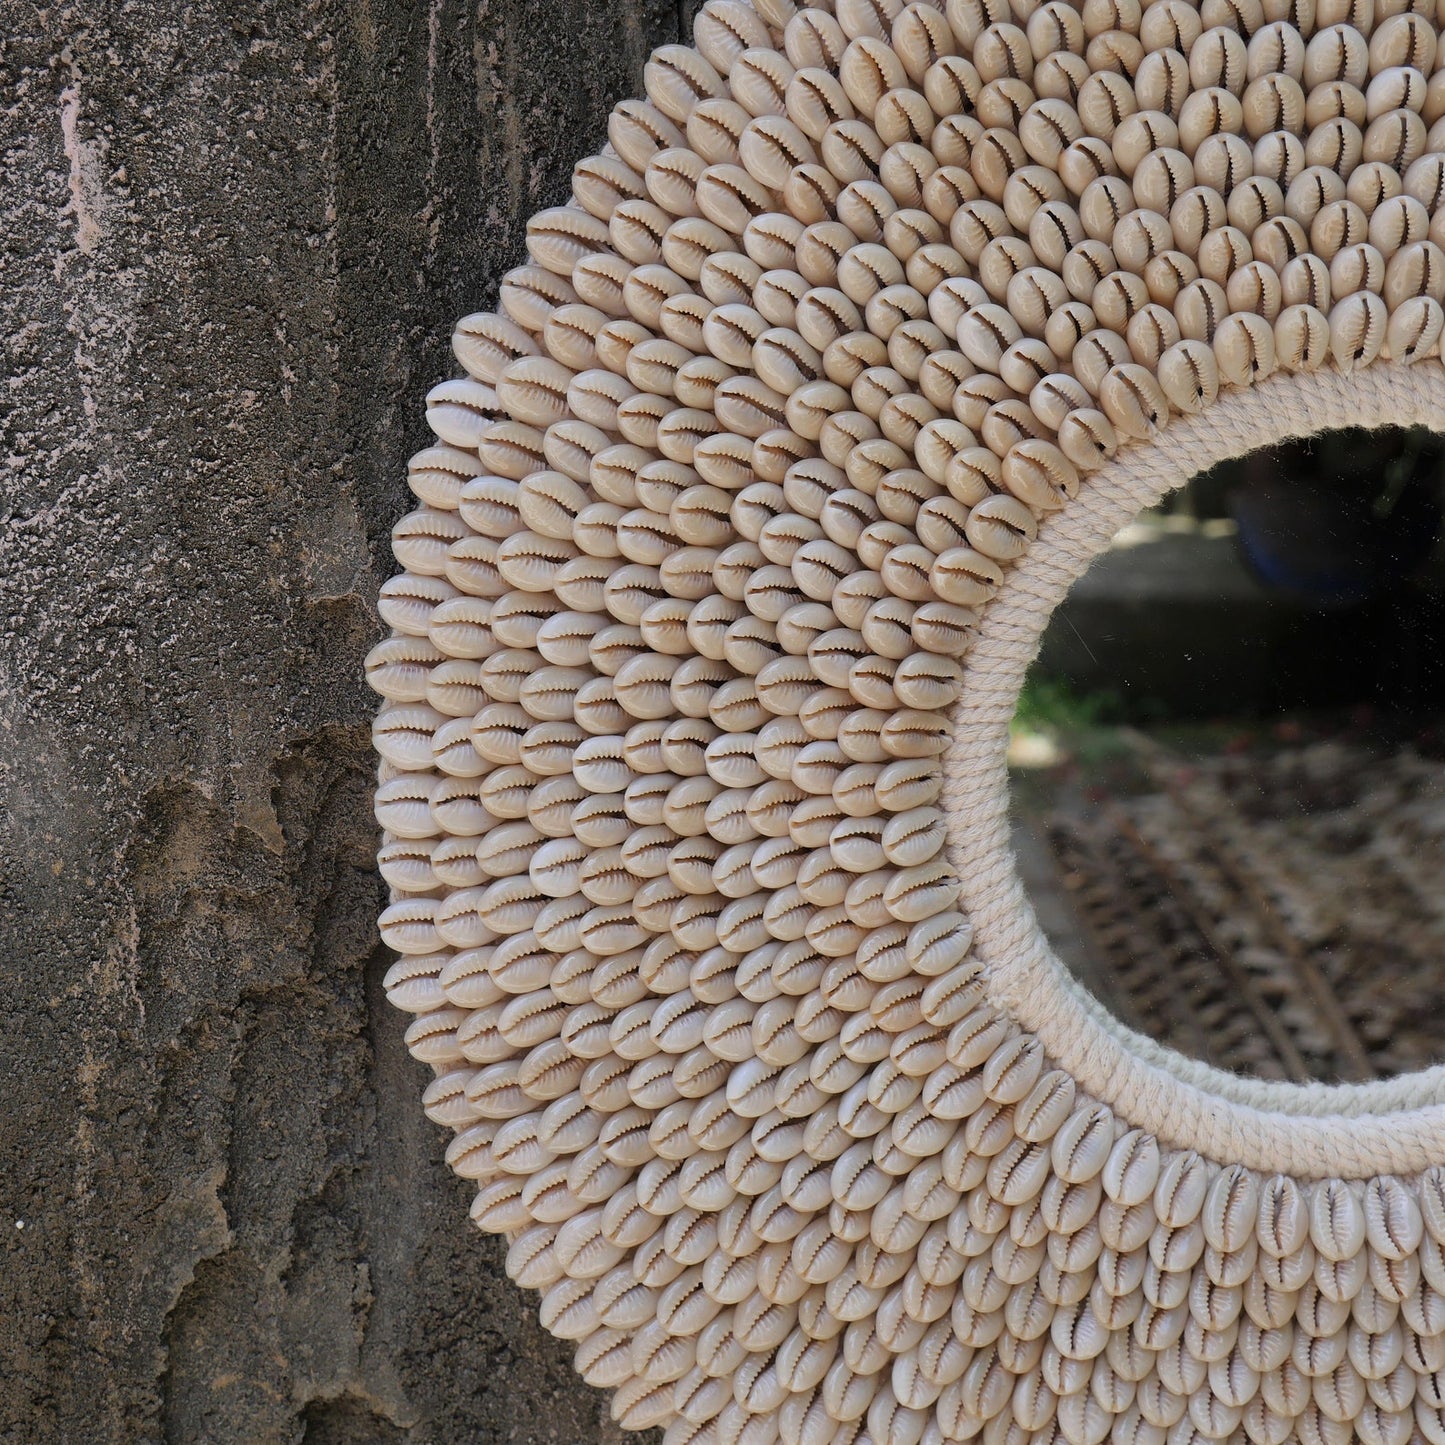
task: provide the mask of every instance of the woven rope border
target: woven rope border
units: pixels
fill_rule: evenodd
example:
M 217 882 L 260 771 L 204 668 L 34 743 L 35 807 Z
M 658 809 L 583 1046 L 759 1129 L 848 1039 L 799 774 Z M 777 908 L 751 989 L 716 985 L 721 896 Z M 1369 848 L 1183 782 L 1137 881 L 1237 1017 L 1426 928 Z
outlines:
M 1123 525 L 1199 472 L 1230 458 L 1287 440 L 1348 426 L 1424 425 L 1438 429 L 1445 423 L 1445 369 L 1434 361 L 1406 369 L 1382 364 L 1365 372 L 1282 375 L 1222 398 L 1203 417 L 1178 419 L 1156 443 L 1133 448 L 1089 481 L 1088 501 L 1050 519 L 989 608 L 969 658 L 946 769 L 944 798 L 950 820 L 950 857 L 961 879 L 960 904 L 975 927 L 975 953 L 986 962 L 990 996 L 999 1008 L 1038 1034 L 1048 1051 L 1086 1090 L 1167 1144 L 1197 1150 L 1216 1160 L 1310 1179 L 1416 1173 L 1445 1160 L 1445 1066 L 1359 1085 L 1273 1083 L 1239 1077 L 1171 1051 L 1125 1027 L 1072 978 L 1043 935 L 1015 869 L 1009 838 L 1006 745 L 1020 687 L 1054 609 Z

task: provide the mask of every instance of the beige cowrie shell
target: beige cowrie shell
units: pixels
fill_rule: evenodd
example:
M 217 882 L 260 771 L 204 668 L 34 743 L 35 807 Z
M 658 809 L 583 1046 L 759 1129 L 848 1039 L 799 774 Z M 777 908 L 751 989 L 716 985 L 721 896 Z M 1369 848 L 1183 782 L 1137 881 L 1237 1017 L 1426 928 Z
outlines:
M 785 113 L 787 88 L 796 72 L 794 66 L 782 55 L 764 45 L 746 50 L 733 63 L 728 74 L 728 88 L 733 98 L 752 116 Z
M 908 77 L 897 54 L 878 37 L 860 36 L 850 41 L 838 69 L 838 77 L 847 96 L 860 114 L 871 115 L 884 93 L 907 86 Z
M 1085 51 L 1085 59 L 1090 69 L 1097 72 L 1115 71 L 1128 77 L 1136 74 L 1144 54 L 1144 49 L 1137 36 L 1125 30 L 1112 29 L 1103 31 L 1091 37 Z
M 1107 330 L 1123 331 L 1131 317 L 1149 302 L 1147 287 L 1142 278 L 1130 272 L 1116 271 L 1101 280 L 1091 293 L 1090 304 L 1100 324 Z
M 1067 101 L 1059 98 L 1046 98 L 1035 101 L 1019 122 L 1019 134 L 1026 151 L 1032 160 L 1041 165 L 1056 166 L 1060 156 L 1066 148 L 1081 137 L 1084 131 L 1079 115 Z
M 1275 322 L 1276 359 L 1279 365 L 1290 371 L 1314 371 L 1324 365 L 1330 354 L 1330 331 L 1328 319 L 1324 311 L 1312 304 L 1297 303 L 1285 307 Z
M 873 114 L 873 126 L 882 142 L 891 147 L 904 142 L 927 147 L 932 136 L 935 117 L 927 101 L 916 90 L 895 90 L 883 95 Z
M 1224 197 L 1210 187 L 1197 186 L 1181 194 L 1170 210 L 1169 223 L 1172 233 L 1172 247 L 1185 255 L 1197 261 L 1201 245 L 1207 237 L 1228 222 Z
M 737 165 L 740 154 L 738 146 L 751 117 L 735 100 L 699 100 L 686 121 L 686 141 L 705 166 Z
M 634 173 L 641 174 L 659 152 L 681 146 L 684 138 L 675 124 L 655 106 L 643 100 L 627 99 L 615 106 L 609 118 L 608 127 L 609 141 L 623 161 Z
M 1307 90 L 1331 82 L 1342 82 L 1359 88 L 1369 73 L 1369 51 L 1367 39 L 1360 31 L 1348 25 L 1336 24 L 1318 30 L 1307 44 L 1301 79 Z
M 985 129 L 972 145 L 969 170 L 985 197 L 996 202 L 1001 201 L 1008 179 L 1028 162 L 1028 157 L 1014 131 L 995 124 Z M 1028 92 L 1027 98 L 1021 94 L 1013 98 L 1024 110 L 1032 101 L 1032 93 Z M 1002 107 L 1012 113 L 1016 106 L 1011 104 Z M 998 94 L 1001 101 L 1008 93 L 1004 89 Z
M 838 196 L 836 206 L 839 220 L 849 227 L 861 242 L 879 242 L 883 239 L 885 222 L 898 208 L 886 188 L 876 181 L 866 180 L 854 182 L 842 189 Z
M 790 171 L 779 192 L 783 205 L 791 216 L 810 224 L 828 219 L 836 205 L 841 186 L 837 178 L 819 163 L 811 162 L 798 166 Z
M 1284 20 L 1274 20 L 1250 37 L 1248 48 L 1248 78 L 1252 81 L 1268 73 L 1285 74 L 1299 82 L 1303 75 L 1306 44 L 1298 28 Z
M 1424 122 L 1413 110 L 1397 109 L 1382 114 L 1370 122 L 1364 133 L 1361 155 L 1364 160 L 1384 162 L 1402 173 L 1425 152 L 1428 142 L 1427 130 Z
M 1111 460 L 1118 447 L 1118 439 L 1112 423 L 1103 412 L 1091 409 L 1083 409 L 1071 413 L 1060 426 L 1058 432 L 1058 444 L 1065 456 L 1083 472 L 1096 471 Z
M 1077 494 L 1079 480 L 1076 468 L 1056 445 L 1039 439 L 1026 439 L 1012 447 L 1003 462 L 1002 472 L 1004 484 L 1012 494 L 1033 510 L 1046 512 L 1059 509 L 1067 499 Z
M 1117 167 L 1110 144 L 1104 140 L 1085 136 L 1071 143 L 1059 157 L 1056 168 L 1073 194 L 1080 195 L 1090 182 L 1105 175 L 1117 174 Z
M 1433 214 L 1438 211 L 1445 196 L 1445 157 L 1433 154 L 1420 158 L 1411 164 L 1404 174 L 1403 187 L 1405 192 L 1420 202 Z
M 1092 395 L 1097 396 L 1105 376 L 1110 368 L 1129 360 L 1127 342 L 1115 332 L 1099 329 L 1090 332 L 1074 347 L 1071 358 L 1074 373 Z
M 1428 235 L 1430 220 L 1429 214 L 1420 202 L 1406 195 L 1398 195 L 1381 203 L 1369 218 L 1368 241 L 1388 260 L 1403 247 L 1425 241 Z
M 1194 260 L 1180 251 L 1174 250 L 1164 252 L 1152 259 L 1145 269 L 1143 275 L 1151 300 L 1161 305 L 1172 307 L 1181 290 L 1199 277 L 1198 267 Z
M 1420 71 L 1411 67 L 1394 67 L 1375 73 L 1365 93 L 1367 119 L 1371 121 L 1391 110 L 1401 109 L 1422 112 L 1426 97 L 1426 80 Z
M 1359 163 L 1364 151 L 1364 136 L 1359 124 L 1347 117 L 1341 116 L 1324 120 L 1309 131 L 1303 150 L 1306 164 L 1331 170 L 1343 177 L 1348 176 Z
M 738 140 L 738 159 L 751 178 L 774 191 L 781 191 L 795 167 L 816 163 L 817 156 L 810 141 L 797 126 L 785 117 L 777 115 L 767 115 L 753 119 L 747 125 Z
M 961 205 L 979 198 L 981 193 L 971 174 L 965 167 L 971 155 L 971 146 L 958 139 L 958 132 L 967 125 L 977 127 L 981 134 L 981 125 L 972 118 L 949 116 L 936 128 L 933 139 L 933 151 L 941 160 L 940 167 L 929 176 L 924 185 L 923 204 L 929 215 L 941 225 L 947 227 Z
M 853 118 L 855 113 L 852 103 L 836 76 L 818 67 L 799 68 L 786 86 L 784 107 L 786 115 L 809 140 L 820 143 L 830 126 L 839 121 Z
M 1241 101 L 1228 91 L 1219 87 L 1194 90 L 1181 107 L 1178 131 L 1180 148 L 1192 156 L 1208 137 L 1220 134 L 1238 134 L 1244 129 L 1246 117 Z
M 1386 338 L 1386 348 L 1390 359 L 1407 365 L 1432 354 L 1438 347 L 1445 318 L 1440 302 L 1429 296 L 1416 296 L 1405 299 L 1389 317 Z
M 1377 75 L 1392 68 L 1406 66 L 1428 75 L 1436 66 L 1437 38 L 1432 22 L 1421 15 L 1409 11 L 1390 15 L 1374 28 L 1369 38 L 1369 62 L 1371 74 Z
M 1265 317 L 1249 313 L 1240 313 L 1225 318 L 1216 331 L 1213 340 L 1213 347 L 1222 382 L 1233 385 L 1251 385 L 1269 375 L 1275 366 L 1274 331 Z
M 471 376 L 482 382 L 494 383 L 508 363 L 522 356 L 534 356 L 539 353 L 535 340 L 519 326 L 493 313 L 479 312 L 462 318 L 455 327 L 451 346 L 457 359 Z
M 989 303 L 971 308 L 958 323 L 958 337 L 960 350 L 974 365 L 996 372 L 1003 353 L 1023 336 L 1021 329 L 1010 313 L 1001 306 Z
M 527 241 L 529 254 L 536 263 L 557 275 L 564 277 L 570 276 L 577 262 L 594 253 L 605 252 L 609 246 L 609 236 L 606 224 L 585 212 L 569 207 L 556 207 L 536 213 L 527 223 Z
M 573 194 L 581 205 L 594 216 L 606 220 L 623 200 L 642 198 L 645 193 L 639 174 L 627 163 L 615 156 L 598 155 L 584 159 L 573 168 Z
M 1171 405 L 1185 414 L 1197 414 L 1213 403 L 1219 387 L 1219 370 L 1212 348 L 1202 340 L 1191 339 L 1178 342 L 1161 356 L 1157 370 L 1159 383 Z
M 1112 367 L 1103 379 L 1099 389 L 1100 406 L 1117 431 L 1128 437 L 1144 439 L 1152 437 L 1166 424 L 1168 416 L 1168 401 L 1153 372 L 1135 363 L 1129 362 Z
M 1084 234 L 1096 240 L 1108 242 L 1121 219 L 1136 208 L 1135 194 L 1128 182 L 1117 176 L 1108 176 L 1091 182 L 1079 200 L 1078 217 Z
M 1063 201 L 1048 201 L 1033 213 L 1028 226 L 1029 245 L 1039 263 L 1055 271 L 1063 264 L 1065 258 L 1084 238 L 1082 223 L 1071 205 Z
M 794 323 L 804 340 L 814 348 L 823 349 L 840 338 L 858 331 L 862 326 L 862 315 L 859 309 L 842 291 L 829 287 L 815 287 L 804 293 L 797 302 L 794 315 Z
M 1152 153 L 1141 160 L 1134 173 L 1132 191 L 1139 205 L 1164 213 L 1169 212 L 1174 205 L 1195 183 L 1195 168 L 1189 157 L 1179 150 L 1164 150 Z
M 1226 285 L 1226 296 L 1232 311 L 1249 311 L 1260 315 L 1270 322 L 1275 320 L 1283 304 L 1283 289 L 1278 274 L 1262 262 L 1250 262 L 1232 275 Z
M 1345 182 L 1339 174 L 1327 167 L 1314 165 L 1306 168 L 1291 182 L 1285 197 L 1285 213 L 1302 227 L 1312 226 L 1315 219 L 1325 207 L 1344 200 L 1346 193 Z
M 1155 212 L 1136 209 L 1121 219 L 1113 233 L 1111 248 L 1119 267 L 1141 274 L 1151 259 L 1165 251 L 1175 247 L 1175 237 L 1169 221 Z
M 1125 332 L 1131 355 L 1135 361 L 1149 369 L 1155 369 L 1163 353 L 1180 341 L 1181 333 L 1177 322 L 1169 309 L 1152 302 L 1145 305 L 1129 322 Z
M 1303 130 L 1305 118 L 1305 96 L 1299 82 L 1289 75 L 1266 74 L 1250 82 L 1241 98 L 1245 131 L 1254 141 L 1271 132 L 1280 131 L 1296 134 Z
M 774 26 L 783 30 L 783 48 L 790 62 L 800 68 L 810 65 L 836 69 L 845 49 L 848 38 L 829 10 L 808 8 L 791 12 L 785 20 L 766 14 L 764 7 L 759 5 L 759 12 Z M 766 0 L 767 5 L 785 8 L 782 0 Z
M 1189 66 L 1184 54 L 1173 48 L 1164 48 L 1145 55 L 1134 78 L 1134 92 L 1140 109 L 1164 113 L 1177 120 L 1180 107 L 1189 90 Z
M 1027 19 L 1026 32 L 1035 64 L 1054 53 L 1063 51 L 1082 56 L 1086 43 L 1085 30 L 1077 10 L 1059 0 L 1051 0 L 1033 12 Z
M 861 243 L 853 246 L 844 253 L 838 262 L 837 273 L 837 287 L 856 305 L 862 305 L 884 288 L 904 283 L 903 264 L 890 252 L 880 245 L 872 243 Z
M 984 84 L 1006 77 L 1027 81 L 1032 77 L 1034 61 L 1033 52 L 1025 32 L 1014 25 L 1006 23 L 995 23 L 986 28 L 979 36 L 972 47 L 972 60 Z
M 493 388 L 469 379 L 461 378 L 440 383 L 427 393 L 427 420 L 433 431 L 448 446 L 465 450 L 474 447 L 487 426 L 500 419 L 501 412 Z
M 1078 124 L 1083 133 L 1104 142 L 1112 142 L 1122 122 L 1140 109 L 1132 84 L 1125 76 L 1111 71 L 1091 73 L 1081 86 L 1075 104 Z
M 1097 320 L 1091 308 L 1080 300 L 1069 300 L 1057 308 L 1050 316 L 1045 327 L 1044 339 L 1055 356 L 1062 362 L 1068 362 L 1074 349 L 1082 338 L 1096 328 Z M 1096 280 L 1090 284 L 1089 291 L 1091 295 L 1093 284 L 1097 284 Z
M 644 83 L 648 98 L 659 111 L 675 124 L 685 124 L 690 111 L 699 100 L 721 96 L 726 93 L 726 86 L 716 70 L 696 51 L 681 45 L 668 45 L 653 52 L 644 69 Z
M 1369 238 L 1369 219 L 1358 206 L 1346 199 L 1330 202 L 1317 213 L 1310 225 L 1311 250 L 1328 264 L 1342 249 L 1363 243 Z
M 1338 367 L 1346 372 L 1368 365 L 1378 357 L 1385 343 L 1388 314 L 1381 298 L 1368 290 L 1345 296 L 1329 313 L 1331 352 Z
M 865 306 L 865 324 L 873 334 L 891 343 L 897 330 L 910 323 L 925 321 L 927 314 L 926 297 L 905 282 L 885 288 L 870 298 Z
M 1138 35 L 1148 52 L 1171 50 L 1187 55 L 1204 28 L 1197 8 L 1180 0 L 1159 0 L 1144 8 Z
M 1355 1256 L 1364 1244 L 1366 1236 L 1366 1219 L 1356 1187 L 1342 1180 L 1324 1180 L 1314 1186 L 1309 1197 L 1309 1235 L 1317 1251 L 1327 1260 L 1342 1261 Z
M 920 316 L 901 322 L 889 335 L 888 352 L 889 360 L 894 369 L 923 390 L 920 381 L 926 364 L 934 354 L 950 350 L 950 338 L 936 325 Z M 941 403 L 929 397 L 935 406 L 947 405 L 946 401 Z M 887 295 L 886 300 L 891 306 L 893 298 Z
M 1248 264 L 1254 257 L 1248 237 L 1236 228 L 1224 225 L 1208 234 L 1201 243 L 1196 260 L 1203 277 L 1223 285 L 1241 267 Z
M 1285 305 L 1308 304 L 1323 311 L 1328 309 L 1331 302 L 1329 267 L 1318 257 L 1306 254 L 1289 261 L 1280 273 L 1281 299 Z
M 1239 96 L 1245 88 L 1248 59 L 1246 41 L 1232 28 L 1217 26 L 1203 32 L 1194 43 L 1188 54 L 1190 82 L 1193 89 L 1199 92 L 1216 86 Z
M 1365 243 L 1342 249 L 1330 263 L 1331 292 L 1336 298 L 1344 297 L 1356 291 L 1368 291 L 1378 293 L 1382 290 L 1386 268 L 1384 259 L 1372 245 Z
M 1041 339 L 1026 337 L 1014 343 L 1004 354 L 999 365 L 1000 378 L 1016 392 L 1028 393 L 1039 380 L 1051 373 L 1056 363 L 1053 353 Z
M 972 62 L 961 55 L 944 55 L 931 65 L 923 78 L 923 94 L 934 114 L 941 118 L 955 117 L 965 122 L 961 127 L 951 130 L 946 119 L 941 122 L 933 137 L 935 151 L 942 163 L 966 165 L 972 140 L 981 128 L 977 123 L 969 124 L 968 119 L 983 88 L 983 82 Z M 944 150 L 938 148 L 941 137 L 948 140 Z
M 1067 203 L 1068 197 L 1066 187 L 1051 168 L 1040 165 L 1024 165 L 1011 176 L 1005 186 L 1002 201 L 1005 213 L 1013 227 L 1021 233 L 1028 233 L 1036 213 L 1045 205 Z
M 976 445 L 976 439 L 971 430 L 953 418 L 941 418 L 930 422 L 921 430 L 914 443 L 914 454 L 919 466 L 931 479 L 946 485 L 950 465 L 957 456 Z
M 404 569 L 416 574 L 435 577 L 447 574 L 447 565 L 451 547 L 467 537 L 467 527 L 456 514 L 432 508 L 421 508 L 393 526 L 391 537 L 392 554 Z
M 999 457 L 988 447 L 970 446 L 962 449 L 950 460 L 943 479 L 952 497 L 967 506 L 972 506 L 994 491 L 1001 489 L 1001 463 Z M 956 602 L 963 599 L 951 598 Z
M 976 104 L 976 117 L 987 129 L 1016 133 L 1022 117 L 1039 97 L 1030 83 L 1019 78 L 1005 76 L 988 81 L 980 91 Z
M 1071 411 L 1090 407 L 1092 399 L 1086 388 L 1074 377 L 1065 373 L 1053 373 L 1040 380 L 1030 393 L 1029 404 L 1035 414 L 1046 427 L 1057 430 Z
M 1281 274 L 1289 261 L 1309 253 L 1308 237 L 1301 225 L 1287 216 L 1280 216 L 1266 222 L 1253 233 L 1250 239 L 1255 258 L 1264 262 Z
M 906 208 L 917 208 L 923 205 L 927 180 L 938 169 L 938 162 L 928 149 L 914 142 L 900 141 L 888 146 L 880 159 L 878 170 L 880 180 L 897 204 Z
M 1351 173 L 1346 183 L 1346 196 L 1371 217 L 1387 201 L 1401 196 L 1404 189 L 1402 179 L 1394 168 L 1381 161 L 1376 161 L 1360 165 Z
M 1424 241 L 1405 247 L 1387 262 L 1383 295 L 1387 305 L 1393 310 L 1410 296 L 1429 296 L 1445 304 L 1445 254 L 1433 241 Z
M 478 442 L 478 454 L 485 467 L 496 475 L 513 480 L 519 480 L 530 473 L 545 468 L 545 440 L 543 434 L 534 428 L 515 421 L 505 421 L 488 428 Z
M 1180 128 L 1173 118 L 1163 112 L 1140 111 L 1126 116 L 1118 123 L 1110 142 L 1111 152 L 1121 174 L 1129 178 L 1145 155 L 1163 149 L 1189 148 L 1180 146 Z
M 935 559 L 929 577 L 934 591 L 946 601 L 968 607 L 978 607 L 994 595 L 1003 580 L 1003 576 L 994 560 L 969 548 L 954 548 Z
M 1201 278 L 1187 285 L 1179 294 L 1173 308 L 1183 336 L 1212 343 L 1218 327 L 1228 313 L 1227 298 L 1222 288 L 1212 280 Z
M 976 265 L 985 248 L 996 238 L 1013 234 L 1013 229 L 1001 207 L 994 200 L 980 199 L 963 203 L 950 221 L 949 231 L 951 243 L 969 265 Z
M 1298 136 L 1285 132 L 1271 132 L 1259 138 L 1252 151 L 1252 167 L 1254 173 L 1271 179 L 1283 189 L 1287 189 L 1290 182 L 1306 164 L 1317 163 L 1316 158 L 1310 156 Z
M 954 53 L 955 43 L 950 27 L 940 11 L 925 5 L 909 5 L 893 21 L 891 35 L 892 46 L 902 62 L 910 80 L 916 85 L 923 81 L 931 66 L 941 57 Z
M 1367 121 L 1367 107 L 1364 94 L 1357 86 L 1342 80 L 1331 80 L 1306 90 L 1305 123 L 1309 132 L 1336 119 L 1344 119 L 1359 129 Z

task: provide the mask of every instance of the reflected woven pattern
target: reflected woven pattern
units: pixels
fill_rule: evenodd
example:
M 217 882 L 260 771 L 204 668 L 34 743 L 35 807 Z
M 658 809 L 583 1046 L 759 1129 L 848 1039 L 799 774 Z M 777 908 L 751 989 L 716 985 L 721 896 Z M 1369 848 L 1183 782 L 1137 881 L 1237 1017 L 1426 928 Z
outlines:
M 434 1069 L 424 1108 L 454 1133 L 447 1162 L 477 1186 L 472 1219 L 509 1240 L 507 1266 L 628 1429 L 666 1425 L 668 1445 L 916 1445 L 921 1442 L 1445 1441 L 1445 1140 L 1419 1124 L 1397 1157 L 1433 1167 L 1375 1173 L 1321 1148 L 1323 1167 L 1275 1173 L 1218 1134 L 1154 1122 L 1135 1094 L 1111 1102 L 1091 1069 L 1064 1067 L 998 987 L 979 921 L 1028 907 L 954 868 L 985 808 L 957 774 L 970 709 L 1005 674 L 995 633 L 1035 559 L 1119 477 L 1196 440 L 1254 395 L 1292 426 L 1317 430 L 1332 386 L 1422 410 L 1439 391 L 1445 269 L 1445 70 L 1438 70 L 1434 6 L 1382 0 L 948 0 L 948 4 L 709 0 L 689 47 L 664 46 L 645 67 L 645 97 L 614 109 L 604 152 L 577 165 L 570 201 L 529 221 L 527 261 L 504 277 L 498 311 L 465 316 L 453 339 L 463 376 L 434 388 L 426 409 L 438 443 L 417 455 L 380 610 L 394 634 L 372 652 L 385 940 L 401 957 L 386 978 L 413 1053 Z M 1296 414 L 1281 377 L 1316 390 Z

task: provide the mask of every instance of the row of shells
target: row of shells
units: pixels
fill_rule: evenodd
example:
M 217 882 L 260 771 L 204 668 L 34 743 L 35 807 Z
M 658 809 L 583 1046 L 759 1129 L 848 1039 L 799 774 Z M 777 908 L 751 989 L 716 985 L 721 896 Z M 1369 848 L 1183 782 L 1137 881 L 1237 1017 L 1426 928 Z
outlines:
M 646 65 L 644 97 L 614 109 L 606 151 L 577 165 L 571 201 L 531 219 L 527 261 L 504 278 L 499 311 L 464 317 L 453 344 L 466 375 L 434 388 L 426 412 L 437 439 L 409 467 L 419 507 L 398 525 L 380 612 L 394 632 L 367 660 L 384 705 L 375 723 L 391 1001 L 414 1016 L 406 1042 L 434 1070 L 426 1112 L 455 1131 L 447 1162 L 477 1186 L 473 1220 L 510 1240 L 508 1266 L 628 1428 L 666 1425 L 668 1445 L 915 1445 L 922 1441 L 1445 1441 L 1445 1178 L 1299 1181 L 1168 1149 L 1088 1096 L 992 1003 L 947 859 L 942 764 L 978 618 L 1054 511 L 1088 504 L 1087 475 L 1233 388 L 1286 372 L 1433 358 L 1445 320 L 1445 69 L 1432 6 L 1377 0 L 836 1 L 708 0 L 689 47 L 665 46 Z

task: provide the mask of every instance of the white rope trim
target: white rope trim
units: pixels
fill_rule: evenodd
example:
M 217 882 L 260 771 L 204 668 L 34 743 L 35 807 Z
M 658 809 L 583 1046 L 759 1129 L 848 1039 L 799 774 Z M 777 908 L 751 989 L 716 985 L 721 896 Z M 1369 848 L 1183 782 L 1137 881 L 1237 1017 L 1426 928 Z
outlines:
M 1289 439 L 1347 426 L 1423 425 L 1445 429 L 1445 369 L 1435 361 L 1407 368 L 1382 363 L 1358 373 L 1283 374 L 1220 398 L 1204 416 L 1176 419 L 1156 443 L 1132 448 L 1086 482 L 1079 498 L 1048 523 L 987 608 L 971 655 L 945 766 L 944 804 L 949 818 L 951 859 L 962 881 L 960 904 L 975 926 L 975 954 L 985 962 L 988 991 L 994 1005 L 1037 1033 L 1047 1050 L 1086 1090 L 1167 1144 L 1196 1149 L 1215 1160 L 1312 1178 L 1412 1174 L 1445 1160 L 1445 1065 L 1368 1085 L 1282 1084 L 1242 1078 L 1186 1058 L 1123 1026 L 1074 980 L 1044 937 L 1015 868 L 1010 839 L 1006 747 L 1019 692 L 1048 620 L 1071 586 L 1127 521 L 1196 474 L 1220 461 Z

